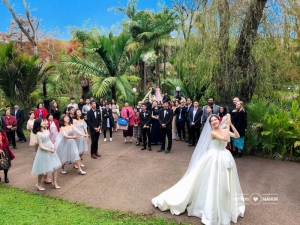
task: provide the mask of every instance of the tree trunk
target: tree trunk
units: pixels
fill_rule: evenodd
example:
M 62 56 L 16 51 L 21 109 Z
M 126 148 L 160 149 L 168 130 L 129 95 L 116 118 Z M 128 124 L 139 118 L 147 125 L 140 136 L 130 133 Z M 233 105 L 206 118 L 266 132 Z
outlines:
M 117 101 L 116 90 L 116 89 L 115 85 L 112 85 L 111 89 L 112 95 L 112 100 L 113 98 L 116 102 Z
M 166 80 L 166 50 L 164 46 L 164 67 L 163 76 L 164 80 Z M 162 89 L 162 93 L 165 93 L 166 89 L 165 91 L 165 81 L 164 83 Z
M 143 89 L 145 95 L 147 92 L 147 64 L 148 63 L 144 62 L 144 79 L 143 80 L 144 82 Z
M 46 98 L 48 98 L 47 95 L 47 86 L 46 88 L 47 83 L 45 79 L 42 84 L 43 94 L 44 103 L 44 107 L 47 109 L 49 109 L 49 100 Z
M 159 50 L 160 49 L 156 48 L 155 53 L 157 57 L 156 62 L 155 69 L 158 82 L 158 85 L 160 85 L 160 75 L 159 60 Z

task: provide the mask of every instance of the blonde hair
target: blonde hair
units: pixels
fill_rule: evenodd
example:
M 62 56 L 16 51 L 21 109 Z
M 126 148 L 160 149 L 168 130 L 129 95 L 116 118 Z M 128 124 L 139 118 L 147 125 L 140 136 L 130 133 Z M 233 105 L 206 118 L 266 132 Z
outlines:
M 245 113 L 245 109 L 244 106 L 243 101 L 237 101 L 240 103 L 240 107 L 239 111 L 244 111 Z

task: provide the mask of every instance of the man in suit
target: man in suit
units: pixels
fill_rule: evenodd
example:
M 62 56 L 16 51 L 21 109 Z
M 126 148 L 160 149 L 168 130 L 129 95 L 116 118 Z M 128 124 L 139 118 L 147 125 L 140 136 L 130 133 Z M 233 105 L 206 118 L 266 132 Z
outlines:
M 188 135 L 188 140 L 184 141 L 189 143 L 191 138 L 191 129 L 189 119 L 189 114 L 190 110 L 194 109 L 193 108 L 193 104 L 191 98 L 187 98 L 187 102 L 186 113 L 186 120 Z
M 178 140 L 176 141 L 183 140 L 184 142 L 185 138 L 185 130 L 186 114 L 187 106 L 186 108 L 184 100 L 180 100 L 180 104 L 179 107 L 177 107 L 175 111 L 176 117 L 176 124 L 178 135 L 179 138 L 175 140 Z
M 203 113 L 201 109 L 200 110 L 198 101 L 196 101 L 194 102 L 194 106 L 189 112 L 189 121 L 191 129 L 191 136 L 189 146 L 195 146 L 195 145 L 198 140 L 200 136 L 200 131 L 202 114 Z
M 145 109 L 148 108 L 144 102 L 142 105 L 142 112 L 140 112 L 140 125 L 142 130 L 143 138 L 143 144 L 144 144 L 142 149 L 140 150 L 144 150 L 146 149 L 147 141 L 148 139 L 148 148 L 150 152 L 151 150 L 151 137 L 150 133 L 151 121 L 151 112 Z
M 212 97 L 211 96 L 208 100 L 208 105 L 212 106 L 213 110 L 212 109 L 212 114 L 214 114 L 218 115 L 220 108 L 220 106 L 215 104 L 214 103 L 214 98 Z M 208 114 L 206 109 L 207 107 L 207 106 L 206 104 L 203 108 L 203 113 L 201 119 L 201 125 L 203 121 L 203 118 L 207 118 L 207 114 Z
M 101 122 L 101 114 L 100 110 L 96 108 L 96 102 L 94 101 L 91 102 L 91 106 L 92 108 L 88 111 L 87 116 L 87 121 L 89 128 L 91 139 L 91 156 L 93 159 L 97 159 L 97 157 L 101 157 L 101 156 L 98 152 L 98 141 L 100 136 Z
M 19 140 L 16 142 L 20 142 L 22 143 L 27 141 L 23 132 L 22 127 L 23 129 L 24 117 L 24 112 L 23 110 L 19 108 L 18 104 L 14 104 L 14 115 L 18 122 L 17 124 L 17 128 L 16 132 Z
M 146 110 L 151 111 L 152 107 L 152 104 L 150 102 L 148 96 L 145 100 Z
M 106 131 L 109 130 L 110 134 L 110 141 L 112 141 L 112 130 L 114 123 L 114 119 L 112 113 L 112 109 L 109 108 L 109 104 L 106 104 L 104 109 L 102 111 L 102 118 L 103 116 L 102 124 L 102 128 L 104 132 L 103 133 L 104 137 L 104 141 L 106 141 Z
M 169 109 L 169 102 L 164 102 L 163 105 L 164 108 L 162 109 L 161 110 L 159 114 L 159 120 L 161 128 L 162 141 L 161 148 L 156 152 L 162 152 L 164 149 L 165 151 L 165 154 L 167 154 L 171 151 L 172 143 L 172 126 L 173 114 L 173 110 L 171 109 Z M 166 151 L 165 148 L 166 136 L 168 137 L 168 144 L 167 149 Z
M 138 101 L 137 110 L 140 114 L 142 111 L 142 101 Z M 143 138 L 141 136 L 139 139 L 140 144 L 141 143 L 143 142 Z

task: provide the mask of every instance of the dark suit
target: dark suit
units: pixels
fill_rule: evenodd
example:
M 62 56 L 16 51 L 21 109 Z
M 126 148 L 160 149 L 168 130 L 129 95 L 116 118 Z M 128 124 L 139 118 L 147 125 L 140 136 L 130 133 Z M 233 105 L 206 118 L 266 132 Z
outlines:
M 102 111 L 102 118 L 103 116 L 102 124 L 102 128 L 104 132 L 103 133 L 105 139 L 106 137 L 106 130 L 109 130 L 110 132 L 110 137 L 112 137 L 112 128 L 114 124 L 114 119 L 112 113 L 112 109 L 109 108 L 109 109 L 104 108 Z M 109 119 L 109 123 L 110 127 L 107 127 L 107 119 Z
M 173 114 L 173 110 L 171 109 L 165 109 L 163 108 L 160 112 L 159 115 L 159 119 L 161 131 L 162 139 L 161 149 L 163 150 L 165 149 L 166 135 L 168 138 L 168 145 L 167 150 L 171 150 L 172 144 L 172 126 Z M 161 124 L 165 124 L 166 126 L 164 129 Z M 165 110 L 166 110 L 166 114 L 165 111 Z
M 150 149 L 151 145 L 151 137 L 150 133 L 151 121 L 151 112 L 147 110 L 144 112 L 140 112 L 140 124 L 143 136 L 143 140 L 144 148 L 146 148 L 147 142 L 147 137 L 148 139 L 148 146 Z M 149 126 L 149 128 L 144 128 L 144 126 Z
M 201 119 L 202 115 L 202 110 L 198 107 L 194 116 L 194 108 L 189 111 L 189 122 L 191 129 L 191 134 L 190 143 L 191 145 L 195 145 L 198 140 L 200 136 Z M 193 123 L 194 125 L 191 124 Z
M 186 120 L 188 135 L 189 137 L 188 138 L 189 143 L 191 139 L 191 129 L 189 121 L 189 113 L 193 108 L 193 104 L 190 104 L 190 106 L 187 106 L 186 109 L 186 116 L 187 122 Z
M 13 112 L 15 117 L 17 120 L 18 121 L 17 128 L 16 132 L 19 139 L 19 141 L 26 141 L 26 138 L 25 137 L 22 129 L 24 121 L 24 112 L 23 110 L 19 108 L 20 109 L 18 109 Z
M 100 132 L 95 131 L 94 128 L 99 128 L 101 125 L 101 113 L 99 109 L 96 109 L 96 118 L 95 115 L 94 110 L 91 108 L 87 113 L 87 121 L 89 128 L 91 139 L 91 153 L 92 155 L 98 153 L 98 141 L 100 136 Z
M 185 139 L 185 129 L 186 115 L 187 107 L 183 106 L 185 107 L 178 106 L 180 107 L 176 108 L 175 112 L 176 116 L 176 125 L 178 133 L 179 138 L 181 139 Z

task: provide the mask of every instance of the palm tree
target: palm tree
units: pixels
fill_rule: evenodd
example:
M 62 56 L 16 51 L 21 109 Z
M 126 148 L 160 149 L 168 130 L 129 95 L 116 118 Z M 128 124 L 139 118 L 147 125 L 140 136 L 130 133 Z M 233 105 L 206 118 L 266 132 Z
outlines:
M 88 52 L 97 53 L 101 59 L 101 63 L 96 62 L 92 62 L 86 59 L 83 59 L 77 56 L 72 55 L 62 62 L 64 65 L 73 67 L 81 72 L 94 77 L 92 89 L 93 93 L 98 97 L 106 95 L 110 89 L 111 91 L 113 99 L 117 99 L 117 91 L 126 99 L 132 98 L 132 88 L 129 82 L 126 78 L 126 74 L 125 74 L 132 65 L 139 60 L 141 53 L 145 50 L 141 49 L 130 52 L 126 51 L 128 46 L 131 41 L 131 34 L 123 32 L 118 36 L 114 36 L 111 34 L 108 36 L 103 35 L 95 38 L 90 37 L 89 44 L 86 48 Z
M 30 96 L 32 92 L 34 92 L 37 86 L 41 82 L 47 82 L 47 78 L 50 73 L 55 66 L 55 64 L 43 63 L 38 59 L 38 55 L 29 56 L 26 54 L 21 54 L 13 50 L 13 42 L 7 43 L 9 44 L 0 43 L 0 87 L 3 91 L 7 98 L 10 103 L 20 103 L 23 107 L 25 111 L 29 110 L 31 106 Z

